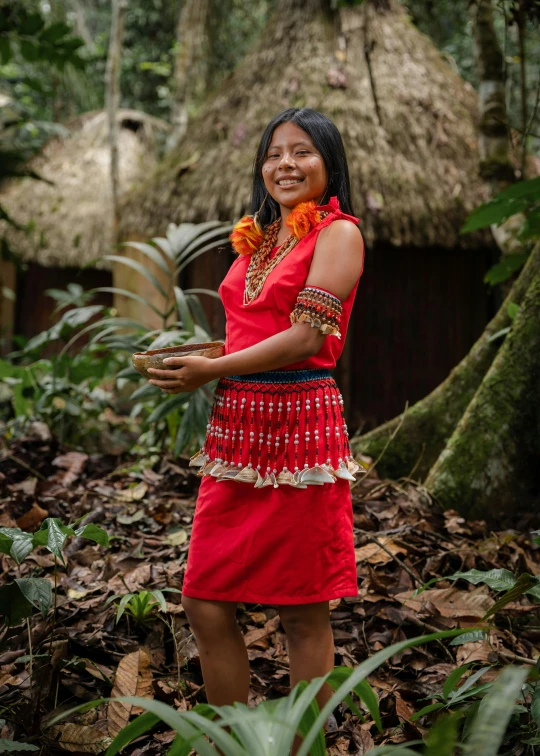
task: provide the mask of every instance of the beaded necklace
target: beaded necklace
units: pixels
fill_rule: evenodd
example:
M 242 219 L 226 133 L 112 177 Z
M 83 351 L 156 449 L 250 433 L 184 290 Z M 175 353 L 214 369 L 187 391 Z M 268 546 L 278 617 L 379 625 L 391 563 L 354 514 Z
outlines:
M 251 254 L 250 261 L 246 273 L 243 301 L 245 305 L 250 304 L 260 293 L 268 276 L 284 257 L 295 247 L 299 240 L 294 234 L 290 234 L 280 246 L 274 257 L 269 258 L 277 240 L 282 220 L 279 218 L 267 227 L 261 246 Z M 319 212 L 317 222 L 328 216 L 328 212 Z M 306 231 L 302 235 L 298 234 L 302 238 Z

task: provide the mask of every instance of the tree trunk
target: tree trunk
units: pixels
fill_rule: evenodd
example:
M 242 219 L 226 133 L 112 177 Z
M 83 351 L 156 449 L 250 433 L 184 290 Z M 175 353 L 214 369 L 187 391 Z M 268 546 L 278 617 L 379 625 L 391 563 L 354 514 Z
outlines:
M 540 276 L 540 254 L 531 255 L 517 280 L 497 313 L 465 358 L 456 366 L 445 380 L 428 395 L 402 414 L 361 436 L 350 440 L 355 453 L 363 453 L 377 459 L 401 422 L 401 428 L 386 450 L 378 465 L 379 474 L 388 477 L 397 478 L 408 475 L 415 468 L 415 478 L 422 481 L 443 450 L 446 443 L 476 392 L 502 344 L 500 338 L 491 340 L 494 335 L 511 324 L 507 309 L 510 302 L 521 304 L 525 294 L 535 278 Z
M 112 191 L 113 237 L 113 243 L 117 241 L 118 233 L 119 211 L 119 168 L 118 145 L 118 123 L 117 116 L 120 98 L 120 67 L 124 25 L 124 17 L 127 4 L 127 0 L 113 0 L 111 30 L 105 78 L 106 88 L 106 104 L 109 127 L 110 156 L 110 171 Z
M 171 115 L 172 129 L 166 144 L 166 151 L 171 151 L 177 147 L 186 133 L 188 124 L 188 108 L 192 90 L 192 81 L 194 64 L 202 48 L 207 12 L 208 0 L 184 0 L 177 25 L 176 40 L 177 49 L 174 73 L 174 90 L 172 111 Z
M 452 507 L 471 518 L 488 517 L 493 520 L 515 508 L 517 499 L 527 504 L 525 498 L 540 481 L 534 479 L 534 469 L 538 477 L 538 460 L 540 453 L 540 276 L 540 242 L 527 262 L 527 267 L 536 271 L 521 304 L 510 331 L 480 386 L 459 422 L 445 448 L 432 468 L 425 482 L 427 490 L 446 507 Z
M 514 172 L 510 162 L 508 150 L 508 125 L 506 107 L 503 57 L 494 27 L 492 0 L 477 0 L 471 7 L 473 22 L 477 68 L 480 80 L 479 89 L 479 104 L 480 116 L 479 139 L 480 167 L 481 172 L 488 182 L 492 183 L 494 190 L 498 191 L 500 182 L 510 182 L 514 180 Z

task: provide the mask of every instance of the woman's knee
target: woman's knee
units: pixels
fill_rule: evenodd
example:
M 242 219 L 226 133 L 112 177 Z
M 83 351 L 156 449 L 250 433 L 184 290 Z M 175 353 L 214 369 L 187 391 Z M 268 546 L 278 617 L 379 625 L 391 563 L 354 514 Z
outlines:
M 327 601 L 316 604 L 285 606 L 279 607 L 279 611 L 281 623 L 289 639 L 298 641 L 307 640 L 330 630 L 331 631 L 329 606 Z
M 192 597 L 182 596 L 182 605 L 186 614 L 191 629 L 196 637 L 213 637 L 222 635 L 235 628 L 236 622 L 236 604 L 229 602 L 214 601 L 198 599 Z

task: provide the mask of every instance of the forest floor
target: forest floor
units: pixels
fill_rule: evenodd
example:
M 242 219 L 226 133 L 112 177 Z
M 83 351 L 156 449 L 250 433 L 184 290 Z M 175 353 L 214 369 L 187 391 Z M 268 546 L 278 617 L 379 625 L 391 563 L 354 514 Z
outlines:
M 116 624 L 116 606 L 105 601 L 113 595 L 168 587 L 181 591 L 198 480 L 185 459 L 162 457 L 154 470 L 134 458 L 83 454 L 61 448 L 42 427 L 0 451 L 0 526 L 35 531 L 46 517 L 60 518 L 65 525 L 88 513 L 88 520 L 106 529 L 112 541 L 107 549 L 84 539 L 71 539 L 65 547 L 66 565 L 57 562 L 57 609 L 52 640 L 53 612 L 44 618 L 37 612 L 31 617 L 33 672 L 30 677 L 27 624 L 9 629 L 0 641 L 0 738 L 14 738 L 44 746 L 44 753 L 102 753 L 110 737 L 137 712 L 119 704 L 105 704 L 48 728 L 47 723 L 54 714 L 99 697 L 133 694 L 156 698 L 184 710 L 206 700 L 196 643 L 181 605 L 181 593 L 165 593 L 167 613 L 156 614 L 143 626 L 125 614 Z M 415 597 L 411 594 L 429 580 L 460 571 L 499 568 L 535 575 L 540 573 L 540 548 L 532 542 L 528 518 L 496 532 L 481 522 L 467 522 L 454 511 L 441 511 L 414 481 L 380 481 L 374 472 L 354 486 L 353 497 L 359 597 L 331 601 L 331 619 L 335 639 L 336 665 L 355 666 L 378 650 L 404 638 L 456 627 L 477 627 L 498 596 L 485 585 L 472 585 L 463 580 L 437 582 Z M 363 754 L 375 745 L 421 739 L 429 719 L 412 720 L 414 713 L 433 701 L 453 669 L 468 662 L 489 667 L 482 680 L 493 679 L 497 663 L 530 663 L 540 655 L 540 605 L 522 595 L 498 612 L 485 640 L 452 646 L 438 642 L 398 654 L 368 678 L 380 700 L 384 732 L 380 734 L 368 713 L 363 723 L 341 705 L 330 719 L 327 738 L 329 755 Z M 250 705 L 289 693 L 287 640 L 275 607 L 239 603 L 237 614 L 252 667 Z M 55 556 L 39 547 L 17 567 L 8 556 L 2 556 L 2 583 L 17 577 L 45 577 L 54 584 Z M 123 752 L 137 755 L 165 753 L 175 734 L 164 725 L 139 738 Z

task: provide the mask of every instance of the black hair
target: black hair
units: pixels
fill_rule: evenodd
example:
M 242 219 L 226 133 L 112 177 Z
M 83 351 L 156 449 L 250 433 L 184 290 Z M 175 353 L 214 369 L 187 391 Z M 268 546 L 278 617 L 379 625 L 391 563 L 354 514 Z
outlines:
M 328 177 L 328 185 L 320 204 L 326 204 L 332 196 L 337 196 L 342 212 L 354 215 L 351 198 L 350 180 L 345 150 L 340 133 L 333 121 L 318 111 L 308 108 L 289 108 L 276 115 L 265 128 L 258 147 L 253 168 L 253 182 L 251 204 L 252 214 L 259 210 L 267 193 L 262 176 L 262 166 L 265 162 L 274 131 L 279 125 L 290 121 L 308 133 L 323 159 Z M 280 216 L 279 205 L 269 194 L 259 214 L 258 220 L 263 228 Z

